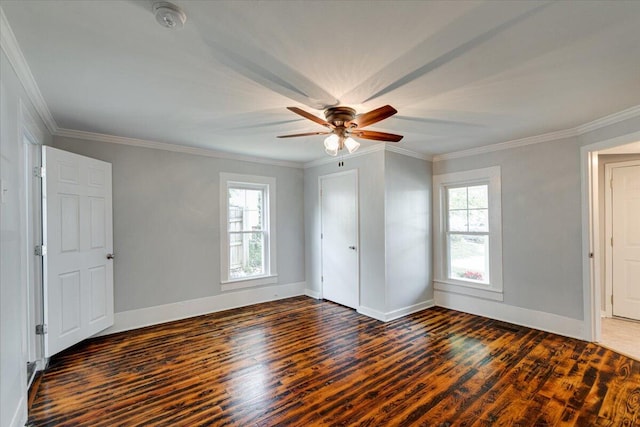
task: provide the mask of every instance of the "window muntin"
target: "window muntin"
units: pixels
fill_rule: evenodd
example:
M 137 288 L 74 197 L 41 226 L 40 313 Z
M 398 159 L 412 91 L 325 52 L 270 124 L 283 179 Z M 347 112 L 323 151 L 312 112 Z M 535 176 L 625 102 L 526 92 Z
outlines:
M 447 209 L 447 228 L 446 233 L 447 255 L 447 277 L 451 279 L 475 282 L 488 284 L 490 271 L 489 264 L 489 233 L 488 184 L 480 184 L 482 185 L 446 187 Z

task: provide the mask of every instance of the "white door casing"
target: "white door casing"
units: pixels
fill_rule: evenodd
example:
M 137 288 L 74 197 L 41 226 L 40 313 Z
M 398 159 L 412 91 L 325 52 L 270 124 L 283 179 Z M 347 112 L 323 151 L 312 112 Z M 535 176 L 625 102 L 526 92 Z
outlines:
M 322 288 L 322 298 L 356 309 L 359 308 L 359 258 L 358 235 L 358 191 L 357 170 L 343 172 L 319 177 L 321 214 Z
M 111 164 L 49 147 L 43 147 L 42 160 L 45 171 L 42 183 L 43 193 L 43 243 L 47 250 L 43 257 L 44 299 L 44 317 L 47 330 L 44 341 L 45 357 L 49 357 L 112 325 L 114 316 L 113 297 L 113 260 L 106 257 L 113 252 L 112 205 L 112 179 Z
M 620 165 L 612 170 L 612 260 L 613 315 L 640 320 L 640 163 L 635 164 Z

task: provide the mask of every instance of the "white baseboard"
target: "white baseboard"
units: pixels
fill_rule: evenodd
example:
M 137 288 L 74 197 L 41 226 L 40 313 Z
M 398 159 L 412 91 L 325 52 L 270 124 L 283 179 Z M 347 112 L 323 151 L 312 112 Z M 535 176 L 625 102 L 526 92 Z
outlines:
M 227 292 L 219 295 L 157 306 L 115 313 L 114 320 L 114 325 L 93 336 L 101 336 L 187 318 L 224 310 L 265 302 L 297 296 L 305 295 L 306 282 L 269 286 L 234 292 Z
M 432 299 L 426 301 L 399 309 L 387 312 L 385 316 L 387 321 L 394 320 L 407 315 L 427 309 L 435 306 L 435 301 Z
M 310 289 L 306 288 L 308 289 L 305 289 L 305 295 L 315 299 L 321 299 L 321 293 L 318 291 L 317 291 Z
M 548 313 L 509 305 L 499 302 L 481 299 L 463 295 L 444 292 L 435 290 L 434 293 L 435 305 L 472 314 L 486 317 L 528 327 L 582 340 L 585 339 L 584 321 Z
M 384 322 L 386 317 L 384 312 L 383 312 L 366 307 L 361 305 L 357 310 L 357 312 L 364 315 Z
M 367 316 L 385 322 L 397 319 L 407 315 L 427 309 L 435 306 L 434 300 L 423 301 L 423 302 L 388 312 L 383 312 L 369 308 L 364 306 L 360 306 L 357 311 L 359 313 Z
M 18 405 L 17 406 L 11 421 L 9 425 L 11 427 L 22 427 L 26 424 L 27 420 L 27 405 L 26 392 L 24 397 L 22 396 Z

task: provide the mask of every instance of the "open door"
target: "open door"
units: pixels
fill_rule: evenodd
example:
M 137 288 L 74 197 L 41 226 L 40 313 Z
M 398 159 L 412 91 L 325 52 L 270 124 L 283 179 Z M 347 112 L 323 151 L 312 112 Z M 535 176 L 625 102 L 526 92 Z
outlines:
M 613 315 L 632 319 L 640 320 L 640 162 L 628 162 L 612 169 L 612 242 Z
M 83 340 L 112 325 L 114 313 L 113 296 L 112 177 L 111 164 L 49 147 L 44 146 L 42 154 L 43 174 L 42 188 L 43 200 L 43 249 L 44 349 L 45 357 L 49 357 Z

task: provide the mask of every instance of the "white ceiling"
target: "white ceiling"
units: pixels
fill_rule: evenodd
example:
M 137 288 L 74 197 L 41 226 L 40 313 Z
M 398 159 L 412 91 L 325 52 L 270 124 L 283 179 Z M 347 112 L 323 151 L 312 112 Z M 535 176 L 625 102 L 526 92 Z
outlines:
M 431 156 L 571 128 L 640 104 L 640 1 L 543 2 L 381 1 L 175 1 L 189 16 L 183 29 L 175 32 L 157 25 L 152 12 L 152 1 L 2 1 L 2 7 L 45 100 L 58 126 L 63 128 L 205 148 L 276 159 L 305 162 L 325 156 L 321 136 L 279 140 L 276 135 L 324 129 L 284 109 L 295 105 L 322 117 L 322 107 L 338 104 L 352 106 L 361 113 L 391 103 L 400 113 L 369 128 L 405 135 L 402 147 Z M 377 142 L 361 141 L 365 147 Z

